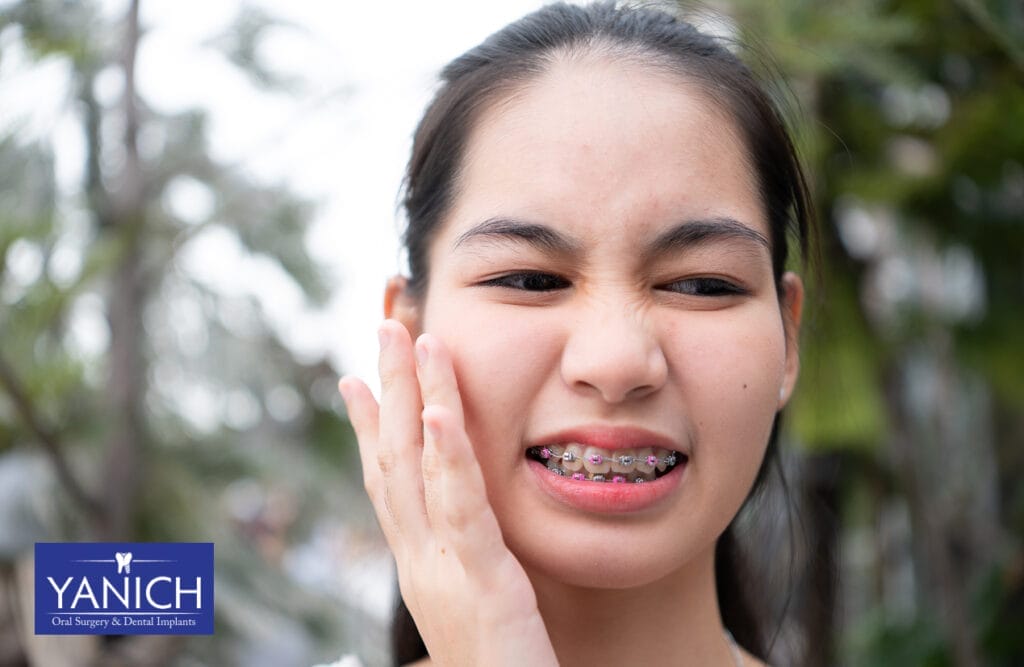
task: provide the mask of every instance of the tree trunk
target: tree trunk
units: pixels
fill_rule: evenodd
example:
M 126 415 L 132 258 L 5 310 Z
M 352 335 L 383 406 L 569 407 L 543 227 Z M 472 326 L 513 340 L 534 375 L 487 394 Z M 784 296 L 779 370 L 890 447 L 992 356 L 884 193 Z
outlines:
M 143 469 L 142 453 L 145 443 L 143 412 L 146 371 L 143 348 L 143 312 L 147 288 L 142 267 L 143 235 L 145 224 L 145 208 L 141 167 L 137 145 L 139 119 L 135 87 L 135 62 L 139 38 L 139 0 L 132 0 L 128 13 L 122 65 L 125 81 L 122 111 L 124 119 L 124 166 L 110 200 L 113 204 L 111 214 L 112 230 L 120 239 L 120 257 L 109 297 L 108 314 L 111 337 L 108 395 L 111 402 L 113 430 L 104 468 L 105 478 L 103 487 L 105 518 L 101 538 L 107 540 L 127 540 L 131 539 L 133 511 Z
M 806 592 L 801 610 L 802 624 L 806 638 L 806 652 L 803 663 L 808 667 L 825 667 L 834 664 L 834 646 L 837 593 L 837 565 L 842 459 L 841 453 L 810 454 L 806 460 L 803 479 L 805 512 L 811 547 L 803 586 Z
M 978 656 L 973 624 L 968 608 L 968 588 L 970 568 L 958 567 L 953 552 L 953 519 L 945 513 L 942 503 L 936 501 L 923 471 L 929 470 L 929 458 L 937 456 L 936 442 L 947 436 L 934 422 L 915 414 L 914 407 L 908 397 L 907 383 L 911 381 L 906 368 L 896 367 L 887 379 L 887 390 L 893 423 L 893 449 L 896 472 L 908 503 L 915 546 L 914 553 L 915 569 L 923 588 L 918 597 L 938 612 L 938 620 L 945 632 L 955 665 L 959 667 L 978 667 L 981 663 Z M 944 386 L 934 393 L 941 399 L 949 399 L 949 386 Z M 941 405 L 931 405 L 926 408 L 933 414 L 941 413 Z M 938 364 L 938 355 L 928 354 L 928 363 Z

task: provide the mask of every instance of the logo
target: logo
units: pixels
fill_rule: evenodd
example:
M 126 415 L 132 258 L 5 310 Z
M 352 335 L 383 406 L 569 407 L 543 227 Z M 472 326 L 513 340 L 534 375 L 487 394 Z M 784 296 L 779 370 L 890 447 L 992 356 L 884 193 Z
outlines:
M 118 552 L 114 556 L 118 566 L 117 571 L 118 575 L 122 573 L 130 574 L 130 564 L 132 557 L 131 551 L 126 553 Z
M 213 574 L 214 543 L 35 543 L 35 634 L 165 634 L 213 634 L 214 579 Z

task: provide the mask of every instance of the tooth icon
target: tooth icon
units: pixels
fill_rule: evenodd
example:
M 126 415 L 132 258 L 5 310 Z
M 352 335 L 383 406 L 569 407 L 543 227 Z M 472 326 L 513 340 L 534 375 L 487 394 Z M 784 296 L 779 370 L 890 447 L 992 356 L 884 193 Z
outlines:
M 133 555 L 131 552 L 118 552 L 114 554 L 118 566 L 117 573 L 122 574 L 120 573 L 130 574 L 130 565 Z

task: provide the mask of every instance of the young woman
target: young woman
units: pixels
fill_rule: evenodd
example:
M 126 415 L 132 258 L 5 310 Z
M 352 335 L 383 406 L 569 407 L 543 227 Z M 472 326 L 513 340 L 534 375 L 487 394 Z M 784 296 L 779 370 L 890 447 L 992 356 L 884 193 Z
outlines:
M 776 419 L 792 392 L 798 369 L 797 338 L 803 295 L 801 280 L 785 269 L 790 237 L 804 251 L 808 221 L 806 185 L 778 112 L 742 63 L 714 39 L 661 11 L 600 5 L 550 5 L 509 26 L 447 66 L 441 87 L 417 129 L 406 181 L 408 274 L 388 283 L 380 339 L 381 404 L 361 381 L 348 377 L 339 382 L 360 446 L 366 487 L 396 560 L 401 594 L 419 636 L 399 638 L 395 660 L 447 665 L 760 665 L 765 655 L 763 623 L 750 605 L 730 523 L 761 481 L 774 449 Z

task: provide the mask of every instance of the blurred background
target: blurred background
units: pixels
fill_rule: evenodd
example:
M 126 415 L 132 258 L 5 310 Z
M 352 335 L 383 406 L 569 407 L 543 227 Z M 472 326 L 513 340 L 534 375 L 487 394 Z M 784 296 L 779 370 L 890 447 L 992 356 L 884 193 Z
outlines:
M 350 3 L 132 0 L 0 0 L 0 665 L 306 665 L 355 652 L 370 666 L 386 664 L 386 629 L 394 589 L 392 565 L 361 489 L 355 443 L 334 384 L 349 371 L 377 386 L 375 333 L 385 277 L 399 270 L 397 192 L 412 132 L 444 63 L 541 2 L 535 0 Z M 812 284 L 799 393 L 786 415 L 784 468 L 789 491 L 760 498 L 744 516 L 775 620 L 775 665 L 1024 665 L 1024 9 L 1016 0 L 731 0 L 706 4 L 693 19 L 724 37 L 748 41 L 775 63 L 761 69 L 791 116 L 814 190 L 820 223 L 819 260 L 804 269 Z M 215 541 L 217 633 L 198 637 L 36 637 L 32 628 L 32 548 L 36 541 Z

